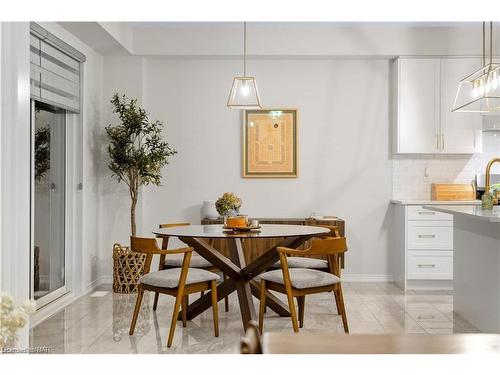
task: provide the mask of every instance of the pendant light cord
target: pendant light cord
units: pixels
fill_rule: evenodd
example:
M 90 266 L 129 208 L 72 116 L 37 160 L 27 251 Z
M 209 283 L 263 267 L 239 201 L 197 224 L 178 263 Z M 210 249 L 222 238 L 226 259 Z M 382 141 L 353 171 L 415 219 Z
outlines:
M 246 39 L 247 41 L 246 35 L 247 25 L 245 20 L 244 25 L 244 75 L 242 76 L 246 77 L 246 56 L 247 50 Z
M 493 46 L 493 23 L 494 22 L 490 21 L 490 65 L 492 64 Z
M 482 27 L 482 66 L 484 67 L 486 62 L 485 59 L 485 23 L 483 20 Z

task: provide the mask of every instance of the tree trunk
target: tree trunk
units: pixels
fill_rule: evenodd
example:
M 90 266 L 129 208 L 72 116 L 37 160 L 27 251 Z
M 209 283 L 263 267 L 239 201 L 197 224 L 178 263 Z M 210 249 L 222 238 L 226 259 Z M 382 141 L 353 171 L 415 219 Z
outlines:
M 135 213 L 137 201 L 137 192 L 132 192 L 131 190 L 131 199 L 132 199 L 130 216 L 131 220 L 131 230 L 132 236 L 136 236 L 136 217 Z

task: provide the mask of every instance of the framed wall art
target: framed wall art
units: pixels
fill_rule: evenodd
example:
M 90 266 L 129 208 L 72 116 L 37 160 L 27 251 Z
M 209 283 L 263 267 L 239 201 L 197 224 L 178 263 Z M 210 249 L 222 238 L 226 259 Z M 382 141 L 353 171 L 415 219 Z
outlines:
M 245 178 L 296 178 L 298 175 L 298 168 L 297 164 L 298 154 L 298 138 L 297 109 L 261 109 L 257 110 L 244 110 L 243 133 L 243 157 L 242 176 Z

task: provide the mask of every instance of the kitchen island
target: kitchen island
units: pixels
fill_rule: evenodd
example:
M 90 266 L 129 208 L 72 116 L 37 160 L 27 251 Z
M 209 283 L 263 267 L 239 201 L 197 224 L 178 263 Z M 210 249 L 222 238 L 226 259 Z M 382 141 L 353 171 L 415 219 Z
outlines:
M 453 235 L 454 245 L 453 272 L 454 276 L 453 283 L 453 308 L 456 313 L 485 333 L 500 333 L 500 207 L 495 206 L 493 210 L 483 210 L 481 206 L 469 205 L 451 205 L 447 206 L 429 205 L 423 205 L 427 209 L 433 211 L 454 215 L 454 228 Z

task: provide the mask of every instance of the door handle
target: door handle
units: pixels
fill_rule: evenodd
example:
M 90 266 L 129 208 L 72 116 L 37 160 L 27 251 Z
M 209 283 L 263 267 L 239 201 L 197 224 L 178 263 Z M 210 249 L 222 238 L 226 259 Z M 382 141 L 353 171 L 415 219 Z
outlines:
M 51 183 L 49 188 L 51 192 L 52 191 L 55 191 L 56 189 L 56 185 L 55 183 Z

